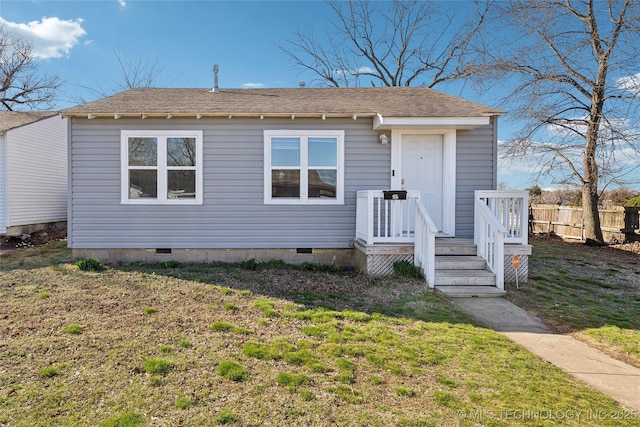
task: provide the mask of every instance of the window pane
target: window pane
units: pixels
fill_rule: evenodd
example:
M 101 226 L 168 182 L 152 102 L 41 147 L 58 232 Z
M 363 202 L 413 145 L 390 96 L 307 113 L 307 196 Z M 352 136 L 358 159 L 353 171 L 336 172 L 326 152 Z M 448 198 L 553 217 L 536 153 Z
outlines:
M 196 166 L 196 142 L 195 138 L 167 138 L 167 166 Z
M 157 166 L 157 138 L 128 138 L 128 148 L 129 166 Z
M 196 197 L 196 190 L 195 186 L 196 180 L 196 172 L 193 170 L 168 170 L 168 192 L 167 197 L 170 199 L 192 199 Z
M 336 190 L 337 174 L 337 170 L 308 170 L 308 186 L 309 184 L 308 195 L 309 198 L 336 198 L 337 194 Z
M 300 138 L 273 138 L 271 141 L 271 162 L 272 166 L 300 166 Z
M 337 166 L 337 138 L 309 138 L 308 143 L 309 161 L 309 166 Z
M 300 170 L 272 170 L 272 198 L 283 197 L 293 197 L 300 198 Z
M 157 198 L 157 172 L 154 170 L 129 170 L 129 199 L 146 198 Z

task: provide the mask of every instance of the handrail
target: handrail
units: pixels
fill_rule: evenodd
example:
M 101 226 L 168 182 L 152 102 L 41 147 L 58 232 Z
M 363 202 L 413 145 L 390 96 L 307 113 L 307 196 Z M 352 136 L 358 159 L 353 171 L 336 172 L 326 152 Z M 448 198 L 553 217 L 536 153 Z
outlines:
M 437 233 L 437 229 L 427 210 L 422 203 L 416 203 L 416 211 L 414 253 L 414 265 L 419 268 L 430 288 L 435 288 L 435 237 Z
M 370 245 L 377 243 L 406 243 L 410 244 L 414 243 L 415 227 L 415 209 L 412 205 L 416 205 L 420 197 L 420 191 L 407 190 L 405 199 L 384 199 L 384 190 L 362 190 L 357 192 L 356 209 L 356 238 Z
M 496 286 L 500 289 L 504 290 L 504 237 L 508 232 L 506 227 L 502 224 L 483 200 L 476 198 L 475 203 L 475 223 L 476 235 L 477 255 L 485 260 L 489 269 L 496 275 Z
M 492 212 L 495 217 L 506 227 L 505 243 L 527 245 L 528 243 L 528 191 L 498 190 L 476 190 L 474 198 L 483 200 Z

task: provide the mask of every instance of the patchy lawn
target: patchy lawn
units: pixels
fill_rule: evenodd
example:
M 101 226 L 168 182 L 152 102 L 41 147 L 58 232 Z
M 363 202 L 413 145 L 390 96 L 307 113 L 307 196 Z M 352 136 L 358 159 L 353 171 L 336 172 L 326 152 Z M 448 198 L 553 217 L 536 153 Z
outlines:
M 237 265 L 167 263 L 114 265 L 100 271 L 99 264 L 86 263 L 87 272 L 64 260 L 69 252 L 58 242 L 45 248 L 28 249 L 5 256 L 0 260 L 0 424 L 14 426 L 61 425 L 67 426 L 218 425 L 369 425 L 376 426 L 523 425 L 638 425 L 636 415 L 620 421 L 608 415 L 623 413 L 611 399 L 577 381 L 493 331 L 474 326 L 469 319 L 436 293 L 424 289 L 424 281 L 412 279 L 370 279 L 349 271 L 331 271 L 309 264 L 297 270 L 277 262 L 258 264 L 249 262 Z
M 508 299 L 539 317 L 553 329 L 560 333 L 570 333 L 577 338 L 608 353 L 614 357 L 640 367 L 640 254 L 610 246 L 606 247 L 590 247 L 574 242 L 568 242 L 555 238 L 534 237 L 530 242 L 534 247 L 529 263 L 529 281 L 517 290 L 512 286 L 508 287 Z

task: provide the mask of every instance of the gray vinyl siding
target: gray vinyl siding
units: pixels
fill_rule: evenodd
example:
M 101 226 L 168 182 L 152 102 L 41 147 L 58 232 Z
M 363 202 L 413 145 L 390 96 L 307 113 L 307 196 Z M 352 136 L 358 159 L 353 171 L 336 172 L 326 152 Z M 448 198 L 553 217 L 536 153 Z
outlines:
M 355 199 L 357 190 L 389 188 L 390 184 L 390 147 L 378 144 L 378 134 L 373 132 L 371 119 L 268 119 L 260 120 L 235 118 L 229 119 L 118 119 L 71 119 L 71 186 L 72 198 L 70 202 L 69 245 L 77 248 L 348 248 L 355 235 Z M 124 130 L 203 130 L 203 205 L 124 205 L 120 203 L 120 132 Z M 264 205 L 263 165 L 263 131 L 268 129 L 345 130 L 345 204 L 328 206 Z
M 58 115 L 26 125 L 8 131 L 5 136 L 5 149 L 6 161 L 5 166 L 7 214 L 6 222 L 8 227 L 60 221 L 67 220 L 67 122 Z
M 496 126 L 497 118 L 493 116 L 491 125 L 481 127 L 472 131 L 457 131 L 456 156 L 457 160 L 456 171 L 456 237 L 474 237 L 474 190 L 492 190 L 496 188 L 497 165 L 497 130 Z

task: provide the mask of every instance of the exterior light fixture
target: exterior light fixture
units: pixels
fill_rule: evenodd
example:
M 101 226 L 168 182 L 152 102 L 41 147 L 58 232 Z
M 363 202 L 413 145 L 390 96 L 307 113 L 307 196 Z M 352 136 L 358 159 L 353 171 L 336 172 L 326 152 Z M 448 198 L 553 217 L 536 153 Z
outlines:
M 382 134 L 379 136 L 379 140 L 380 144 L 385 145 L 387 145 L 389 142 L 389 138 L 386 134 Z

